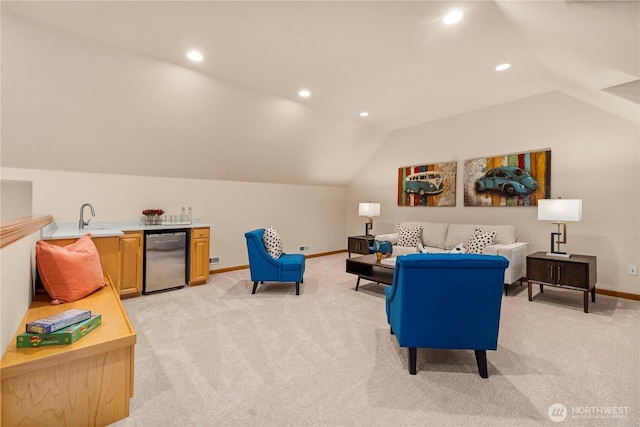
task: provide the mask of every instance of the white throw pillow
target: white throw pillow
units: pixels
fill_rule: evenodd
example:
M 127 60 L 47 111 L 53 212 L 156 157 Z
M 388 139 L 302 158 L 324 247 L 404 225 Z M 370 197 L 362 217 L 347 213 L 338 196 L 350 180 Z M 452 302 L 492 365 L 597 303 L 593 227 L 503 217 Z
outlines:
M 450 253 L 466 254 L 466 249 L 464 245 L 464 243 L 460 243 L 451 250 Z
M 486 246 L 493 244 L 495 241 L 495 237 L 497 233 L 497 230 L 493 230 L 486 233 L 482 233 L 481 229 L 476 229 L 474 233 L 468 241 L 466 246 L 467 250 L 467 253 L 474 254 L 481 254 Z
M 418 242 L 421 242 L 422 232 L 422 226 L 418 225 L 411 228 L 407 228 L 400 224 L 398 224 L 398 231 L 399 235 L 397 244 L 398 246 L 415 247 L 417 246 Z
M 277 232 L 273 227 L 268 227 L 265 231 L 263 235 L 263 241 L 265 248 L 269 254 L 272 258 L 277 259 L 283 254 L 281 238 Z

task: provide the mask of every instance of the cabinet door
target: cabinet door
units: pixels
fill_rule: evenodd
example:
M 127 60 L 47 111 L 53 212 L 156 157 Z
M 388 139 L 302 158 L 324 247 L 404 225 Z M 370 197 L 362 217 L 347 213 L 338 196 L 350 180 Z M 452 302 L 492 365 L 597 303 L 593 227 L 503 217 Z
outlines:
M 532 258 L 528 258 L 528 280 L 552 284 L 555 284 L 555 262 L 548 260 Z
M 366 255 L 370 253 L 368 247 L 369 244 L 373 244 L 373 238 L 370 242 L 368 238 L 355 237 L 348 237 L 348 252 L 362 254 Z
M 588 289 L 588 264 L 564 262 L 557 262 L 557 275 L 556 279 L 558 284 Z
M 101 266 L 105 277 L 109 277 L 117 291 L 119 288 L 118 260 L 117 252 L 118 242 L 117 237 L 92 237 L 92 240 L 99 254 Z M 63 247 L 75 242 L 78 240 L 74 238 L 72 239 L 60 239 L 47 241 L 48 243 Z
M 210 232 L 208 228 L 194 228 L 191 232 L 190 278 L 189 285 L 193 285 L 206 283 L 209 277 Z
M 136 295 L 140 295 L 142 290 L 142 246 L 143 236 L 142 232 L 127 232 L 118 238 L 118 267 L 120 283 L 119 292 L 120 296 Z

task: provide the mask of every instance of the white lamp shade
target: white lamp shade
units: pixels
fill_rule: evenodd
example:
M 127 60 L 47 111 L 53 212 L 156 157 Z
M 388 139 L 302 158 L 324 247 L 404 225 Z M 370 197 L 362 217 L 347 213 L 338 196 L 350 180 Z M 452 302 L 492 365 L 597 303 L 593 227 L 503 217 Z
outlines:
M 359 203 L 359 216 L 368 216 L 366 217 L 380 216 L 380 204 L 378 203 Z
M 582 199 L 540 199 L 538 202 L 538 220 L 561 221 L 580 221 L 582 218 Z

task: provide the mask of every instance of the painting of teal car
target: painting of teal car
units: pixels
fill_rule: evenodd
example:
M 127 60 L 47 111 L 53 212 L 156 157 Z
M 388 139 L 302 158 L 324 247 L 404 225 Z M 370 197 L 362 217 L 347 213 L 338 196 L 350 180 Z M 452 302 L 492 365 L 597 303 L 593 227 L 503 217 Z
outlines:
M 420 196 L 429 195 L 436 195 L 442 193 L 444 189 L 444 180 L 442 174 L 437 171 L 426 171 L 422 172 L 414 173 L 406 177 L 405 190 L 407 194 L 419 194 Z
M 520 168 L 512 166 L 503 166 L 490 169 L 485 172 L 483 176 L 479 178 L 475 181 L 475 189 L 477 193 L 490 192 L 497 192 L 505 195 L 511 197 L 519 195 L 528 195 L 538 189 L 538 182 L 532 177 L 530 173 Z

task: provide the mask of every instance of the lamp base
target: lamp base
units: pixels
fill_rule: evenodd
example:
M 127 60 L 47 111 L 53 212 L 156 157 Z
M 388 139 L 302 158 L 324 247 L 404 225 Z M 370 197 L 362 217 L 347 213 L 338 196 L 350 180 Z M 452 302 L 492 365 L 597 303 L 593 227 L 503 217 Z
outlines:
M 554 252 L 547 252 L 546 255 L 549 256 L 562 257 L 567 258 L 571 257 L 571 254 L 566 253 Z

